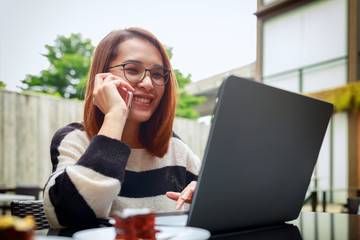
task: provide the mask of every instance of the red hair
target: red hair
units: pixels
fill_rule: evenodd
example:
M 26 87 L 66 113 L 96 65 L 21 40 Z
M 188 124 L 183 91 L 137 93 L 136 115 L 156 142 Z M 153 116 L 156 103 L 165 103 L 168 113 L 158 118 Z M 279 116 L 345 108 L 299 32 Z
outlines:
M 125 40 L 133 38 L 141 38 L 147 40 L 157 48 L 161 54 L 164 66 L 171 70 L 170 78 L 165 86 L 165 90 L 162 98 L 157 108 L 149 120 L 142 123 L 139 137 L 140 141 L 151 154 L 162 158 L 166 153 L 168 149 L 170 139 L 173 133 L 173 124 L 175 113 L 178 83 L 174 72 L 171 67 L 170 60 L 164 48 L 158 39 L 152 33 L 140 28 L 129 28 L 122 30 L 116 30 L 109 33 L 97 46 L 94 54 L 88 78 L 84 109 L 84 120 L 83 118 L 84 129 L 90 139 L 97 135 L 103 123 L 104 115 L 93 103 L 93 95 L 95 74 L 106 72 L 110 62 L 116 58 L 118 53 L 118 46 Z

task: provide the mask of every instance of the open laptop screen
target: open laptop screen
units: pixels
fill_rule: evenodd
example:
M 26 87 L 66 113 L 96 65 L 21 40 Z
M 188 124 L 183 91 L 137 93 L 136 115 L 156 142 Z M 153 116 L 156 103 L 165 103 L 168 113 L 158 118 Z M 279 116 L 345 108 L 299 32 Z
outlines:
M 332 105 L 326 102 L 276 88 L 254 81 L 233 76 L 229 76 L 223 83 L 219 91 L 218 99 L 199 177 L 198 184 L 189 213 L 187 225 L 207 229 L 213 232 L 235 229 L 277 224 L 297 218 L 300 212 L 310 180 L 332 112 Z

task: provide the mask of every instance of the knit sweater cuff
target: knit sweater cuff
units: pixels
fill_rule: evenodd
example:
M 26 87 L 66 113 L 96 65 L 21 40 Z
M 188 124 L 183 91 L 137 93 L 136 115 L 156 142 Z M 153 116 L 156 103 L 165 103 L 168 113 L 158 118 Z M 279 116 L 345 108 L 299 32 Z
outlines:
M 76 164 L 92 169 L 95 171 L 107 176 L 118 179 L 121 182 L 123 182 L 125 171 L 125 167 L 131 151 L 130 147 L 126 144 L 124 142 L 101 135 L 93 136 L 89 146 L 83 155 Z

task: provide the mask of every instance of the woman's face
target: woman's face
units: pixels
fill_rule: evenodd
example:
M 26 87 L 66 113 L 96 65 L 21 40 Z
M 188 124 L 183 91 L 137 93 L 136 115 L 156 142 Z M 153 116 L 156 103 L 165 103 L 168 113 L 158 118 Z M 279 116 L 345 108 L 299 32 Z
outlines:
M 165 90 L 165 86 L 158 86 L 153 83 L 150 77 L 150 74 L 147 70 L 146 75 L 142 81 L 137 83 L 129 83 L 134 87 L 135 91 L 133 93 L 133 99 L 130 112 L 128 117 L 128 121 L 143 122 L 149 120 L 159 104 L 163 96 Z M 150 69 L 156 66 L 163 66 L 162 56 L 156 47 L 146 40 L 141 38 L 132 38 L 120 43 L 118 50 L 118 55 L 116 59 L 111 62 L 109 66 L 113 66 L 126 63 L 141 63 L 145 68 Z M 110 69 L 110 73 L 122 77 L 126 81 L 127 81 L 124 75 L 122 66 Z

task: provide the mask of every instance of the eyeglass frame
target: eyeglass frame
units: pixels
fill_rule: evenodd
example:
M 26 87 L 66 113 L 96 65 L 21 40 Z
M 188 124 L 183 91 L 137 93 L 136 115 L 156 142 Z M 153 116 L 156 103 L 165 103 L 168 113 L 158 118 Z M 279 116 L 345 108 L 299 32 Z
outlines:
M 146 68 L 146 67 L 139 63 L 133 62 L 127 62 L 129 63 L 125 63 L 117 65 L 112 66 L 107 68 L 108 69 L 110 69 L 118 67 L 122 67 L 123 69 L 124 75 L 127 81 L 128 81 L 135 84 L 141 82 L 145 77 L 147 72 L 149 72 L 151 81 L 156 85 L 159 86 L 165 86 L 169 80 L 170 75 L 171 71 L 171 70 L 165 67 L 161 66 L 155 66 L 149 69 Z M 130 81 L 126 76 L 125 72 L 124 72 L 126 64 L 134 64 L 142 66 L 145 70 L 145 72 L 142 78 L 138 81 L 134 82 L 135 81 Z M 167 75 L 166 79 L 164 76 L 164 84 L 159 84 L 154 81 L 152 77 L 151 70 L 158 67 L 164 68 L 163 69 L 168 71 L 166 77 Z M 165 77 L 165 74 L 164 75 Z

